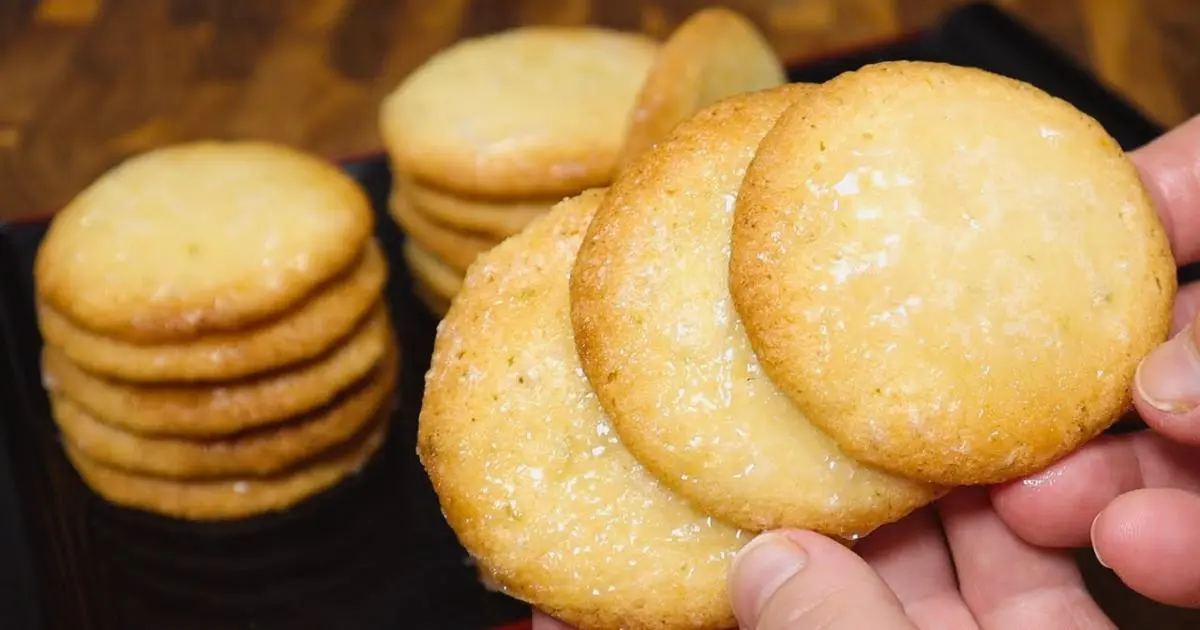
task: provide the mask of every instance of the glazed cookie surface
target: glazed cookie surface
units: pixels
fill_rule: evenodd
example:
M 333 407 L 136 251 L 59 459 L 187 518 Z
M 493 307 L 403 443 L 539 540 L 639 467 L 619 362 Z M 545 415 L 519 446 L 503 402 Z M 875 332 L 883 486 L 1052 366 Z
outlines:
M 381 135 L 398 170 L 446 190 L 483 196 L 507 198 L 572 194 L 587 187 L 607 184 L 620 150 L 633 100 L 657 51 L 657 43 L 641 35 L 588 27 L 554 27 L 532 26 L 463 41 L 437 54 L 413 73 L 385 99 L 380 112 Z
M 89 458 L 67 441 L 63 446 L 68 458 L 90 488 L 108 501 L 117 505 L 177 518 L 198 521 L 225 521 L 245 518 L 287 509 L 309 497 L 332 487 L 360 470 L 385 443 L 389 426 L 385 418 L 381 418 L 353 440 L 331 452 L 298 468 L 276 476 L 251 479 L 178 480 L 137 475 L 106 466 Z
M 897 519 L 936 498 L 943 490 L 899 478 L 865 467 L 840 452 L 831 439 L 811 424 L 762 372 L 731 302 L 728 287 L 729 248 L 734 204 L 746 167 L 763 137 L 786 107 L 805 107 L 816 87 L 799 84 L 727 98 L 692 117 L 619 176 L 589 229 L 575 266 L 571 284 L 572 315 L 581 362 L 623 443 L 658 478 L 710 514 L 754 531 L 795 526 L 851 539 Z
M 389 357 L 372 373 L 341 392 L 328 404 L 281 423 L 234 435 L 207 439 L 141 435 L 132 433 L 99 420 L 66 396 L 51 396 L 52 414 L 65 440 L 92 461 L 126 472 L 173 479 L 198 480 L 237 476 L 256 478 L 274 475 L 320 455 L 350 439 L 379 415 L 380 409 L 387 406 L 394 390 L 397 368 L 394 357 Z
M 780 86 L 786 81 L 785 71 L 774 50 L 752 22 L 736 12 L 720 7 L 701 9 L 680 25 L 663 45 L 641 88 L 634 105 L 620 162 L 626 166 L 636 157 L 664 138 L 680 123 L 701 109 L 729 96 Z
M 1164 231 L 1130 161 L 1097 123 L 1071 106 L 1032 87 L 983 71 L 929 63 L 876 64 L 827 82 L 810 108 L 789 110 L 766 136 L 746 175 L 735 212 L 730 278 L 733 300 L 766 373 L 852 457 L 903 476 L 946 485 L 1001 482 L 1040 470 L 1106 428 L 1130 406 L 1130 384 L 1138 362 L 1167 336 L 1176 284 L 1175 267 Z
M 718 630 L 735 625 L 724 583 L 730 560 L 750 535 L 701 513 L 657 481 L 621 446 L 579 365 L 570 326 L 568 279 L 578 245 L 604 191 L 595 189 L 565 202 L 487 255 L 474 268 L 439 329 L 419 423 L 419 455 L 433 483 L 448 522 L 485 572 L 510 594 L 582 629 L 605 628 Z
M 47 342 L 61 350 L 71 361 L 94 373 L 140 383 L 227 381 L 281 368 L 318 356 L 342 341 L 369 315 L 377 304 L 388 276 L 387 264 L 378 245 L 372 240 L 354 268 L 319 291 L 294 310 L 257 328 L 209 335 L 189 341 L 168 344 L 142 345 L 100 335 L 77 326 L 45 303 L 38 303 L 39 327 Z
M 307 362 L 284 371 L 213 385 L 165 384 L 160 385 L 131 383 L 86 372 L 67 359 L 61 350 L 49 345 L 44 346 L 42 357 L 43 380 L 49 395 L 69 398 L 99 420 L 133 433 L 148 435 L 202 438 L 218 437 L 282 421 L 328 403 L 340 392 L 368 374 L 384 356 L 391 334 L 387 310 L 381 305 L 346 342 Z
M 249 327 L 284 311 L 354 263 L 373 230 L 373 215 L 366 196 L 353 180 L 332 165 L 295 150 L 260 142 L 196 142 L 158 149 L 128 160 L 98 179 L 55 216 L 37 254 L 35 276 L 39 298 L 80 327 L 122 340 L 144 343 L 189 340 L 202 335 Z
M 439 223 L 469 232 L 475 232 L 502 239 L 517 233 L 537 217 L 544 215 L 555 202 L 550 200 L 518 201 L 500 202 L 478 198 L 460 197 L 401 177 L 396 180 L 396 187 L 418 211 Z

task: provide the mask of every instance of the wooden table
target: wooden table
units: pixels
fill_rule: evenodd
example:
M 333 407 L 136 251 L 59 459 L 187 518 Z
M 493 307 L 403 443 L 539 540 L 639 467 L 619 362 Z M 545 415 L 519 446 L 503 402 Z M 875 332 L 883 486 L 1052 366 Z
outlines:
M 164 144 L 201 137 L 259 137 L 290 143 L 333 157 L 377 149 L 376 108 L 381 97 L 428 55 L 458 38 L 521 23 L 597 23 L 663 35 L 703 2 L 692 0 L 116 0 L 3 0 L 0 4 L 0 219 L 56 209 L 105 169 L 130 154 Z M 1200 13 L 1193 0 L 1009 0 L 1000 2 L 1089 67 L 1163 125 L 1174 125 L 1200 109 L 1200 56 L 1193 42 L 1200 41 Z M 784 58 L 791 59 L 870 41 L 929 24 L 962 0 L 736 0 L 728 2 L 760 22 Z
M 380 98 L 428 55 L 459 38 L 522 23 L 597 23 L 663 35 L 703 2 L 680 0 L 314 0 L 3 0 L 0 4 L 0 219 L 32 214 L 58 207 L 105 169 L 130 154 L 168 143 L 203 137 L 260 137 L 292 144 L 333 157 L 377 149 L 376 110 Z M 1194 0 L 1009 0 L 999 2 L 1083 63 L 1162 125 L 1175 125 L 1200 109 L 1200 12 Z M 792 59 L 879 39 L 927 25 L 962 0 L 737 0 L 728 3 L 760 22 L 784 58 Z M 1122 628 L 1200 628 L 1200 614 L 1159 607 L 1131 594 L 1086 552 L 1079 554 L 1094 591 Z

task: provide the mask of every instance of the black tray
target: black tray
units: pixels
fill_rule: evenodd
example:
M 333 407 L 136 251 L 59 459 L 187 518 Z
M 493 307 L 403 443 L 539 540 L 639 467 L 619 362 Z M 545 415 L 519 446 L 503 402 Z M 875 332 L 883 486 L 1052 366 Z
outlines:
M 41 343 L 33 315 L 31 262 L 46 225 L 44 219 L 0 225 L 0 466 L 0 627 L 11 630 L 88 629 L 327 629 L 370 630 L 432 628 L 474 630 L 509 624 L 527 628 L 528 607 L 483 589 L 441 516 L 435 498 L 414 454 L 415 424 L 436 321 L 411 294 L 409 276 L 399 252 L 403 236 L 383 211 L 391 177 L 381 155 L 342 161 L 347 171 L 366 188 L 379 212 L 378 234 L 394 270 L 388 292 L 405 353 L 400 405 L 387 446 L 362 475 L 281 515 L 234 524 L 196 526 L 108 506 L 84 487 L 62 455 L 39 376 L 38 356 Z M 821 81 L 869 62 L 891 59 L 941 60 L 988 69 L 1030 82 L 1068 100 L 1098 119 L 1127 148 L 1137 147 L 1162 131 L 1029 31 L 989 5 L 972 5 L 951 14 L 934 28 L 893 42 L 791 66 L 793 81 Z

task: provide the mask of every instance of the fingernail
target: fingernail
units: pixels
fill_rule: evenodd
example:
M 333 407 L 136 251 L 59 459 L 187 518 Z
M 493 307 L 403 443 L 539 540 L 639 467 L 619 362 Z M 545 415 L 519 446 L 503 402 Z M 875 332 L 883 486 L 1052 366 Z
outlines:
M 773 594 L 791 578 L 805 567 L 808 555 L 801 546 L 784 534 L 777 532 L 769 532 L 758 536 L 735 557 L 730 571 L 731 583 L 736 589 L 733 593 L 734 606 L 739 620 L 745 627 L 754 627 L 759 614 Z
M 1154 408 L 1167 413 L 1182 413 L 1192 410 L 1200 401 L 1200 356 L 1194 340 L 1192 327 L 1188 326 L 1145 358 L 1139 366 L 1135 378 L 1135 386 L 1140 396 Z
M 1100 517 L 1098 514 L 1093 520 L 1090 529 L 1089 537 L 1094 554 L 1099 564 L 1108 570 L 1112 568 L 1106 563 L 1101 555 L 1098 547 L 1096 543 L 1095 530 Z

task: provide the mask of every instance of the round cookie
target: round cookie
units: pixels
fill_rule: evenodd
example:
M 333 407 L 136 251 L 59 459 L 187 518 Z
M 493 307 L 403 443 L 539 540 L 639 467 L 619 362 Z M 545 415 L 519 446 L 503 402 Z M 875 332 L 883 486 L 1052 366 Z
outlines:
M 734 203 L 743 175 L 760 141 L 786 107 L 806 107 L 817 87 L 799 84 L 727 98 L 693 116 L 617 178 L 590 227 L 572 273 L 571 310 L 582 365 L 624 445 L 663 482 L 710 514 L 754 531 L 793 526 L 851 539 L 900 518 L 944 493 L 941 488 L 916 483 L 866 467 L 843 454 L 829 437 L 813 426 L 762 372 L 731 303 L 728 286 L 729 247 Z
M 537 217 L 544 215 L 555 202 L 550 200 L 538 201 L 517 201 L 499 202 L 475 198 L 458 197 L 453 195 L 405 178 L 397 178 L 396 185 L 398 192 L 409 200 L 415 209 L 441 224 L 469 232 L 474 232 L 502 239 L 517 233 Z
M 423 249 L 460 273 L 464 273 L 479 256 L 495 246 L 496 242 L 480 235 L 454 231 L 423 216 L 413 208 L 411 202 L 394 191 L 390 197 L 389 210 L 392 217 L 410 239 L 418 243 Z
M 51 395 L 52 415 L 65 440 L 91 460 L 103 465 L 131 473 L 170 478 L 194 480 L 236 476 L 263 477 L 276 474 L 323 453 L 351 438 L 373 419 L 386 404 L 394 390 L 397 368 L 394 356 L 382 362 L 374 372 L 337 395 L 332 402 L 286 422 L 223 438 L 203 439 L 140 435 L 128 432 L 96 419 L 69 398 Z
M 39 298 L 82 328 L 131 342 L 152 343 L 189 340 L 198 336 L 252 326 L 287 310 L 354 263 L 373 230 L 373 215 L 367 197 L 356 183 L 332 164 L 292 149 L 259 142 L 224 142 L 204 141 L 158 149 L 132 158 L 102 176 L 55 216 L 36 256 L 35 277 Z
M 224 436 L 284 420 L 329 403 L 341 392 L 366 376 L 381 360 L 389 343 L 391 332 L 387 309 L 381 304 L 362 326 L 343 343 L 322 355 L 288 370 L 221 384 L 197 386 L 184 384 L 151 385 L 126 382 L 89 373 L 69 361 L 62 351 L 48 345 L 43 347 L 42 362 L 43 381 L 50 397 L 66 397 L 98 420 L 129 432 L 145 435 L 203 438 Z
M 66 455 L 86 484 L 97 494 L 113 504 L 176 518 L 197 521 L 229 521 L 285 510 L 358 472 L 385 443 L 389 425 L 385 418 L 381 418 L 359 436 L 342 447 L 285 474 L 248 480 L 229 479 L 197 480 L 188 481 L 142 476 L 111 468 L 92 460 L 68 442 L 63 444 Z
M 978 70 L 931 63 L 876 64 L 829 81 L 811 107 L 789 110 L 765 137 L 747 173 L 735 212 L 730 280 L 734 302 L 766 373 L 853 458 L 910 478 L 948 485 L 998 483 L 1040 470 L 1108 427 L 1130 405 L 1130 385 L 1138 362 L 1167 336 L 1176 284 L 1175 267 L 1163 228 L 1129 159 L 1097 123 L 1071 106 L 1025 84 Z
M 701 513 L 656 481 L 620 444 L 579 366 L 570 325 L 568 283 L 575 252 L 604 190 L 592 190 L 562 203 L 522 233 L 500 245 L 475 266 L 439 329 L 419 422 L 417 451 L 433 483 L 448 522 L 479 565 L 504 591 L 574 625 L 589 628 L 723 629 L 735 625 L 724 583 L 730 560 L 750 535 Z
M 345 339 L 377 305 L 388 274 L 385 258 L 376 243 L 370 241 L 360 263 L 347 275 L 329 284 L 293 311 L 259 327 L 240 331 L 207 335 L 191 341 L 159 345 L 141 345 L 103 336 L 76 326 L 53 308 L 43 303 L 38 304 L 39 327 L 48 344 L 55 346 L 70 360 L 89 372 L 140 383 L 228 381 L 282 368 L 322 354 Z
M 633 108 L 619 164 L 622 169 L 636 157 L 667 136 L 674 127 L 701 109 L 729 96 L 780 86 L 786 82 L 785 71 L 773 48 L 750 20 L 724 7 L 712 7 L 698 11 L 681 24 L 663 45 L 640 90 Z
M 463 41 L 434 55 L 385 98 L 380 111 L 380 131 L 396 169 L 432 185 L 467 195 L 501 198 L 524 198 L 571 194 L 590 186 L 606 184 L 611 177 L 634 99 L 658 48 L 657 43 L 641 35 L 589 27 L 528 26 Z
M 414 279 L 436 296 L 448 302 L 462 289 L 462 276 L 453 269 L 447 266 L 409 239 L 403 244 L 402 255 Z

